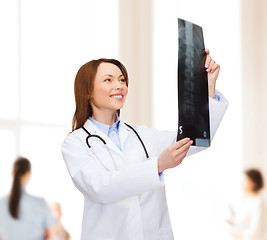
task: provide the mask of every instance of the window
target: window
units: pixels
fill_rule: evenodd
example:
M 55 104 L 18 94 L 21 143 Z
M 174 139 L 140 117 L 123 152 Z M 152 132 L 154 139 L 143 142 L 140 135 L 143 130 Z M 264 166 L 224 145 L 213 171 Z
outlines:
M 105 0 L 95 1 L 89 0 L 67 1 L 39 1 L 29 0 L 21 1 L 9 0 L 0 3 L 0 30 L 3 36 L 0 40 L 0 62 L 1 66 L 0 81 L 0 165 L 0 196 L 7 194 L 10 188 L 12 165 L 17 155 L 28 157 L 32 164 L 32 177 L 27 189 L 32 194 L 43 197 L 49 202 L 57 201 L 61 204 L 63 212 L 63 223 L 74 239 L 78 239 L 80 234 L 83 204 L 83 196 L 74 188 L 62 158 L 60 144 L 71 129 L 71 122 L 75 107 L 73 90 L 74 78 L 80 66 L 93 58 L 107 57 L 118 58 L 118 0 Z

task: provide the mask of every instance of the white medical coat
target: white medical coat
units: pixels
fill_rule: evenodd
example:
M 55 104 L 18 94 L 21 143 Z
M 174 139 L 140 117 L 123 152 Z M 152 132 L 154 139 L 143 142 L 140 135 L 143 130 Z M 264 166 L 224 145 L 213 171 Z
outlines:
M 87 133 L 81 128 L 76 130 L 69 135 L 62 144 L 62 154 L 73 182 L 78 189 L 84 196 L 84 209 L 81 240 L 169 240 L 173 239 L 173 235 L 167 206 L 163 176 L 159 177 L 158 173 L 157 162 L 158 157 L 162 151 L 176 141 L 176 132 L 161 131 L 143 126 L 133 126 L 136 130 L 145 144 L 150 158 L 146 159 L 145 152 L 135 133 L 130 129 L 121 121 L 119 131 L 122 152 L 101 130 L 99 130 L 89 119 L 84 126 L 91 134 L 97 134 L 105 140 L 116 163 L 118 170 L 115 169 L 115 166 L 107 150 L 101 141 L 96 138 L 91 138 L 90 143 L 97 156 L 110 171 L 107 171 L 95 157 L 86 144 Z M 217 129 L 228 105 L 227 102 L 222 95 L 220 102 L 210 98 L 210 110 L 211 136 L 213 136 Z M 187 154 L 191 154 L 204 149 L 204 148 L 192 146 Z

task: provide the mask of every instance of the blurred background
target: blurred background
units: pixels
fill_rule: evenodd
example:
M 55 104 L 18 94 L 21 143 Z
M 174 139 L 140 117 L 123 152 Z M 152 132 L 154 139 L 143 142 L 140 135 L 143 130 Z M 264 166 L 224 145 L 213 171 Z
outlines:
M 128 70 L 130 79 L 128 99 L 122 112 L 122 119 L 131 124 L 142 124 L 159 129 L 176 131 L 178 122 L 177 85 L 178 31 L 177 17 L 182 18 L 202 26 L 206 48 L 210 49 L 211 55 L 221 66 L 220 75 L 217 82 L 217 89 L 223 93 L 230 103 L 228 110 L 212 143 L 212 147 L 206 151 L 186 159 L 178 168 L 166 171 L 165 175 L 168 204 L 175 238 L 184 240 L 203 239 L 226 239 L 224 218 L 228 202 L 232 200 L 240 189 L 241 173 L 245 167 L 258 167 L 267 178 L 267 149 L 265 141 L 267 114 L 266 104 L 267 82 L 267 45 L 267 2 L 263 0 L 202 0 L 96 0 L 12 0 L 6 1 L 0 0 L 0 193 L 0 197 L 7 194 L 10 190 L 12 165 L 18 154 L 27 157 L 32 163 L 32 178 L 27 191 L 46 198 L 48 202 L 59 202 L 62 208 L 64 225 L 74 239 L 79 239 L 82 219 L 83 197 L 73 186 L 61 155 L 60 144 L 70 131 L 74 107 L 73 82 L 79 67 L 90 60 L 102 57 L 118 59 L 123 62 Z

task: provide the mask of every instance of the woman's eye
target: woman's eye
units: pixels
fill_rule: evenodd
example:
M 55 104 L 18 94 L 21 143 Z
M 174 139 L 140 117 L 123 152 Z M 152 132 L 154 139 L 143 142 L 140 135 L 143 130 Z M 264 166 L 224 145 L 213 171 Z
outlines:
M 105 79 L 104 82 L 110 82 L 112 80 L 110 79 Z
M 127 82 L 126 81 L 125 79 L 120 79 L 119 81 L 123 83 Z

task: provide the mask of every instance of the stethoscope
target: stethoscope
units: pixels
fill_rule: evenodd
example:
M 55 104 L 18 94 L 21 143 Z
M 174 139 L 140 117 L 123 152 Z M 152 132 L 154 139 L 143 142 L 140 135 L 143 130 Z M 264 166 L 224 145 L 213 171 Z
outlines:
M 89 139 L 92 138 L 96 138 L 100 140 L 106 148 L 113 162 L 115 169 L 118 170 L 117 164 L 116 163 L 111 153 L 109 148 L 106 143 L 106 142 L 103 138 L 98 135 L 94 134 L 91 134 L 83 125 L 82 128 L 88 135 L 86 138 L 86 143 L 89 148 L 95 157 L 100 163 L 107 171 L 110 171 L 105 165 L 101 159 L 99 159 L 97 155 L 91 146 L 89 142 Z M 139 140 L 143 148 L 147 159 L 149 159 L 149 156 L 145 146 L 141 138 L 134 128 L 128 124 L 124 123 L 127 127 L 128 127 L 135 133 Z

